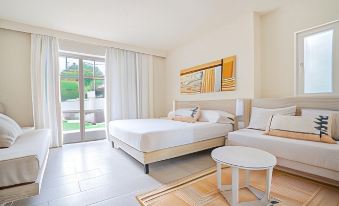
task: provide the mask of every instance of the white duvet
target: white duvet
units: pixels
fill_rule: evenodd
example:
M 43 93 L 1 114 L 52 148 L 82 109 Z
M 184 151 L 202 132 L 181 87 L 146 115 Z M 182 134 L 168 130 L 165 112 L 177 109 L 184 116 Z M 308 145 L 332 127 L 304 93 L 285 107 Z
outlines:
M 120 140 L 138 150 L 144 152 L 149 152 L 191 143 L 214 138 L 224 136 L 233 129 L 232 124 L 226 124 L 203 122 L 189 123 L 163 119 L 133 119 L 129 120 L 117 120 L 109 122 L 109 131 L 110 135 Z

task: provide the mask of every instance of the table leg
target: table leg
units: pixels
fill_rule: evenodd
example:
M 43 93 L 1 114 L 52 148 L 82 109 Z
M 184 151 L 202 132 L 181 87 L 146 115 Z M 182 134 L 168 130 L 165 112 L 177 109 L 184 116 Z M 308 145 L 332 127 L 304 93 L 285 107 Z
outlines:
M 268 204 L 268 203 L 270 199 L 270 194 L 271 186 L 272 178 L 273 168 L 269 168 L 268 170 L 267 168 L 266 175 L 266 189 L 263 199 L 262 197 L 262 201 Z
M 249 186 L 250 184 L 250 170 L 245 170 L 245 187 Z
M 217 163 L 217 185 L 219 190 L 221 191 L 222 187 L 221 189 L 222 182 L 221 177 L 221 163 Z
M 238 197 L 239 187 L 239 169 L 234 167 L 232 167 L 232 204 L 230 205 L 234 206 L 237 205 L 239 201 Z

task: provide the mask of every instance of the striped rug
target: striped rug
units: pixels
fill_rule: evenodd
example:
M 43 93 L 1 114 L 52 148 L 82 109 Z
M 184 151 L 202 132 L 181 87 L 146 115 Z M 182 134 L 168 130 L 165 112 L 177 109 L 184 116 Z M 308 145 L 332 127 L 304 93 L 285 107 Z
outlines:
M 148 206 L 201 206 L 205 205 L 212 206 L 229 206 L 229 204 L 219 192 L 217 188 L 216 182 L 215 167 L 202 172 L 182 179 L 150 192 L 137 196 L 137 198 L 141 205 Z M 281 171 L 275 170 L 273 174 L 271 193 L 272 198 L 277 199 L 279 203 L 271 205 L 286 206 L 339 206 L 339 188 L 334 187 L 323 184 L 301 177 L 289 174 Z M 258 189 L 263 191 L 265 188 L 265 171 L 251 171 L 251 185 Z M 257 198 L 246 189 L 241 189 L 239 193 L 240 202 L 254 200 Z M 230 168 L 223 168 L 223 184 L 231 184 L 231 172 Z M 240 186 L 244 184 L 244 171 L 240 171 Z

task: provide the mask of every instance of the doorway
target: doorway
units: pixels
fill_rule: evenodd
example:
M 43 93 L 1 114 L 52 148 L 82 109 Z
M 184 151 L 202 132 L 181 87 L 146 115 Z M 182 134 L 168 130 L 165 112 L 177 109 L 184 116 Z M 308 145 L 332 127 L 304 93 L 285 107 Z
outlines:
M 105 95 L 105 60 L 103 57 L 86 55 L 82 55 L 65 52 L 60 52 L 59 60 L 60 88 L 62 119 L 64 142 L 64 144 L 104 139 L 106 138 L 105 127 L 105 117 L 104 113 Z

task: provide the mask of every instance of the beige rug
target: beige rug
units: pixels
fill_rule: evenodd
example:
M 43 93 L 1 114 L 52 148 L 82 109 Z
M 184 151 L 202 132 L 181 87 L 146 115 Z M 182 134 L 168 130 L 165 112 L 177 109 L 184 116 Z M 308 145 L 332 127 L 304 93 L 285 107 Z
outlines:
M 212 206 L 229 206 L 227 202 L 217 189 L 216 181 L 215 168 L 212 168 L 200 173 L 187 177 L 175 182 L 162 187 L 153 191 L 137 196 L 138 201 L 145 206 L 190 206 L 188 205 L 201 206 L 205 205 Z M 280 201 L 274 205 L 283 206 L 339 206 L 339 188 L 333 187 L 323 184 L 301 177 L 275 170 L 273 174 L 271 192 L 271 196 Z M 263 191 L 265 188 L 265 171 L 251 171 L 251 185 L 258 189 Z M 254 200 L 257 198 L 246 189 L 241 189 L 239 195 L 240 202 Z M 230 168 L 224 168 L 222 184 L 231 184 L 231 172 Z M 244 175 L 244 171 L 240 171 L 240 186 L 243 185 Z

